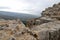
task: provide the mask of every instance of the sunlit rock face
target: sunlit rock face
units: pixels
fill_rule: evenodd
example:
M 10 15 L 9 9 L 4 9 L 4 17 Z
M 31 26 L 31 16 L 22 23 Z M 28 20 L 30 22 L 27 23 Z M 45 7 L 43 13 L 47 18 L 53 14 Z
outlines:
M 27 22 L 29 26 L 34 25 L 38 25 L 49 22 L 57 20 L 60 20 L 60 3 L 56 4 L 55 4 L 51 7 L 46 8 L 43 12 L 42 10 L 41 17 L 29 20 Z
M 56 18 L 59 19 L 60 17 L 60 3 L 56 4 L 55 4 L 51 7 L 46 8 L 41 14 L 43 14 L 41 15 L 46 17 L 47 16 L 52 18 Z
M 60 28 L 60 21 L 56 21 L 52 22 L 44 23 L 43 24 L 35 26 L 30 27 L 31 32 L 32 30 L 33 35 L 35 35 L 35 37 L 39 40 L 60 40 L 60 30 L 59 32 Z
M 49 17 L 38 17 L 40 18 L 30 19 L 32 20 L 27 20 L 26 25 L 27 27 L 31 26 L 30 27 L 39 25 L 50 22 L 56 21 L 57 20 Z
M 36 38 L 31 35 L 30 35 L 28 27 L 27 29 L 24 24 L 19 20 L 1 20 L 0 23 L 0 40 L 36 40 Z
M 53 7 L 49 7 L 44 11 L 43 11 L 41 15 L 43 15 L 41 17 L 33 19 L 27 21 L 26 26 L 30 29 L 32 33 L 36 38 L 38 40 L 60 40 L 60 3 L 56 4 L 54 4 Z

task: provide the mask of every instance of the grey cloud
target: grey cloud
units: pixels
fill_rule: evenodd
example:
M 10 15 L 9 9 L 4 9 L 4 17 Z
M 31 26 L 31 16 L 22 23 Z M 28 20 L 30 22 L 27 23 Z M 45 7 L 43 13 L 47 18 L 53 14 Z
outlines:
M 11 9 L 8 7 L 0 7 L 0 9 Z
M 51 6 L 56 3 L 59 3 L 60 1 L 60 0 L 22 0 L 23 1 L 30 4 L 34 4 L 33 5 L 32 7 L 27 9 L 27 11 L 34 11 L 32 12 L 37 14 L 38 13 L 39 14 L 46 8 Z M 33 7 L 38 7 L 36 9 L 32 10 L 32 8 L 35 8 Z M 20 1 L 21 1 L 21 0 L 20 0 Z
M 33 12 L 31 13 L 38 14 L 39 15 L 43 10 L 44 9 L 51 6 L 56 3 L 60 2 L 60 0 L 17 0 L 19 1 L 23 1 L 23 2 L 28 4 L 32 6 L 29 7 L 25 7 L 27 8 L 22 11 L 24 11 Z M 5 7 L 0 7 L 0 9 L 9 9 L 11 8 Z M 33 4 L 34 5 L 32 5 L 32 4 Z M 33 8 L 34 8 L 34 9 L 33 10 Z

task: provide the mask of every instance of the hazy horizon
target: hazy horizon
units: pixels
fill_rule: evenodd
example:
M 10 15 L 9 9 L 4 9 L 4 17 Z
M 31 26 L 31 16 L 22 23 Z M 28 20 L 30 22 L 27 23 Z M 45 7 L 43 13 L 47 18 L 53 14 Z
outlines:
M 23 13 L 35 15 L 40 15 L 40 14 L 44 9 L 53 5 L 54 4 L 56 4 L 60 2 L 60 0 L 0 0 L 0 11 L 5 11 L 12 12 Z

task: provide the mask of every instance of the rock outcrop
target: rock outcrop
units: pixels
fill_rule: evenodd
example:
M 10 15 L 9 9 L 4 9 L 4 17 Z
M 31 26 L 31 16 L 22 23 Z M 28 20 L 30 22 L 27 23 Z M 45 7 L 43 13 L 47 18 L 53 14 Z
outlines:
M 44 10 L 41 14 L 43 15 L 41 16 L 47 17 L 56 18 L 60 20 L 60 3 L 56 4 L 54 4 L 53 7 L 49 7 Z
M 36 38 L 34 38 L 31 34 L 30 36 L 29 29 L 25 27 L 25 26 L 21 21 L 17 20 L 6 20 L 4 21 L 0 21 L 0 40 L 36 40 Z
M 41 13 L 42 16 L 41 17 L 29 20 L 28 19 L 25 25 L 18 19 L 19 20 L 7 20 L 1 19 L 0 22 L 0 40 L 60 40 L 60 3 L 56 4 L 54 4 L 53 7 L 50 7 L 46 9 L 46 10 Z
M 53 21 L 55 22 L 50 22 L 42 24 L 37 26 L 32 26 L 34 27 L 30 28 L 34 36 L 35 35 L 37 39 L 38 40 L 60 40 L 60 21 Z
M 42 15 L 41 17 L 29 20 L 27 22 L 28 25 L 26 26 L 34 25 L 38 25 L 49 22 L 53 21 L 60 20 L 60 3 L 56 4 L 55 4 L 51 7 L 46 8 L 43 12 L 42 10 L 41 16 Z
M 54 4 L 53 7 L 49 7 L 45 9 L 46 10 L 41 13 L 42 16 L 38 18 L 29 20 L 27 21 L 26 26 L 30 29 L 32 33 L 36 38 L 38 40 L 60 40 L 60 3 L 56 4 Z
M 55 21 L 54 19 L 47 17 L 42 17 L 40 18 L 32 19 L 27 21 L 26 24 L 27 27 L 30 27 L 39 25 L 50 22 Z

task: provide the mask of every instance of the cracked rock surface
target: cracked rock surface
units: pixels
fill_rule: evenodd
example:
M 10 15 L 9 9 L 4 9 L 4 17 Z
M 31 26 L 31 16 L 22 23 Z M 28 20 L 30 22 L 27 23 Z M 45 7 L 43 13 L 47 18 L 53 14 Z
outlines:
M 37 39 L 38 40 L 60 40 L 60 21 L 56 21 L 52 22 L 46 23 L 36 26 L 35 26 L 31 28 L 30 28 L 34 36 L 35 35 Z
M 20 21 L 21 22 L 14 20 L 6 20 L 4 21 L 0 21 L 0 40 L 36 40 L 36 38 L 35 38 L 27 32 L 29 32 L 29 29 L 25 27 L 25 25 Z
M 60 40 L 60 3 L 56 4 L 54 4 L 53 7 L 49 7 L 44 10 L 41 14 L 42 16 L 38 18 L 29 20 L 27 21 L 26 25 L 31 31 L 34 37 L 38 40 Z

